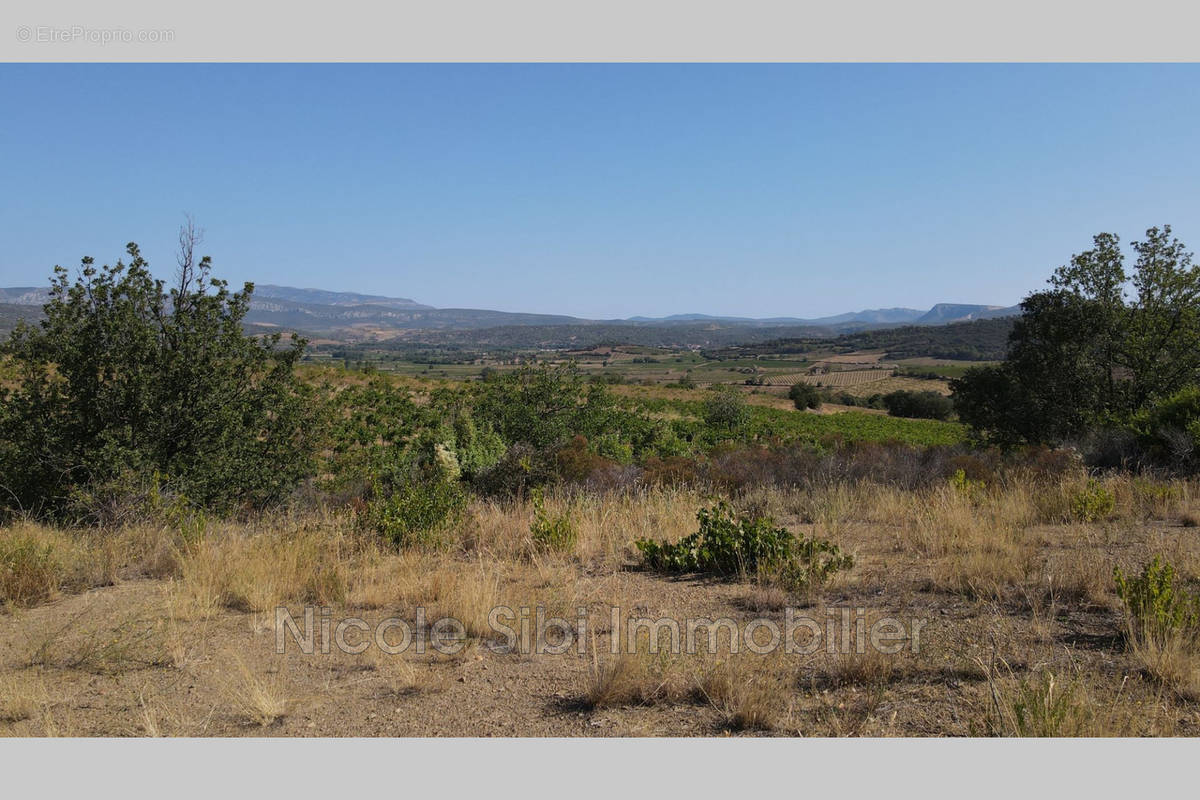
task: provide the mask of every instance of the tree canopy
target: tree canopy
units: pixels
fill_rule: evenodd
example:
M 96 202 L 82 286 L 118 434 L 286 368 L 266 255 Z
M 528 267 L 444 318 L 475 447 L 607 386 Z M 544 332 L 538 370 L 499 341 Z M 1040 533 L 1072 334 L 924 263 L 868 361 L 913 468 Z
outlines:
M 1092 248 L 1076 255 L 1052 274 L 1049 289 L 1029 295 L 1021 304 L 1023 314 L 1013 327 L 1006 360 L 999 366 L 972 369 L 951 384 L 958 413 L 984 440 L 1005 444 L 1062 442 L 1097 428 L 1126 425 L 1139 411 L 1163 402 L 1200 379 L 1200 267 L 1167 227 L 1148 229 L 1144 239 L 1131 244 L 1136 257 L 1130 275 L 1117 235 L 1106 232 L 1094 236 Z
M 4 347 L 18 370 L 17 387 L 0 393 L 0 503 L 31 512 L 65 513 L 80 493 L 101 491 L 120 482 L 143 482 L 155 474 L 200 506 L 223 509 L 267 503 L 284 495 L 309 471 L 316 432 L 311 391 L 296 379 L 293 367 L 306 344 L 294 336 L 285 346 L 278 335 L 259 339 L 244 335 L 242 324 L 254 285 L 232 293 L 225 282 L 211 277 L 211 259 L 194 260 L 197 233 L 189 225 L 182 233 L 177 279 L 170 289 L 153 276 L 136 243 L 127 245 L 128 261 L 100 267 L 86 257 L 74 282 L 63 267 L 56 267 L 45 318 L 36 326 L 20 325 Z

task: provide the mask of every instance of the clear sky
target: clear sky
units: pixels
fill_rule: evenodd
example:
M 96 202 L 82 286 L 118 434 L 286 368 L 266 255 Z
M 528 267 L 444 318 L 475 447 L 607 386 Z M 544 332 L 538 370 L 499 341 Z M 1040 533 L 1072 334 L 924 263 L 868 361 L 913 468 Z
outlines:
M 6 65 L 0 65 L 0 286 L 45 284 L 55 262 L 73 268 L 84 254 L 112 262 L 135 239 L 158 272 L 170 274 L 175 234 L 186 211 L 204 228 L 219 277 L 402 296 L 436 306 L 561 313 L 598 318 L 685 313 L 809 317 L 874 307 L 928 307 L 936 302 L 1014 304 L 1099 231 L 1115 231 L 1126 241 L 1165 221 L 1195 250 L 1200 242 L 1200 65 Z

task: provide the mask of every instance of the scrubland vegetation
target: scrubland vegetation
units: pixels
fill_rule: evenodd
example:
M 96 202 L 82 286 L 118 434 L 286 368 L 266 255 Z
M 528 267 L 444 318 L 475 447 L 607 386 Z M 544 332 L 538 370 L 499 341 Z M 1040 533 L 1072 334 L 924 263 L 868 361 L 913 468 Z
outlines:
M 305 343 L 247 338 L 239 327 L 249 291 L 229 294 L 190 253 L 185 235 L 183 271 L 173 291 L 154 281 L 133 245 L 129 263 L 96 271 L 88 261 L 77 284 L 61 275 L 41 328 L 19 328 L 5 348 L 0 429 L 0 731 L 16 735 L 973 735 L 1024 736 L 1195 735 L 1200 727 L 1200 493 L 1187 444 L 1197 422 L 1188 381 L 1152 386 L 1127 364 L 1112 370 L 1115 397 L 1146 385 L 1142 401 L 1079 412 L 1077 426 L 1013 442 L 972 383 L 986 381 L 1023 401 L 1019 354 L 1036 313 L 1017 325 L 1015 360 L 962 377 L 965 423 L 851 411 L 826 415 L 822 398 L 800 388 L 768 405 L 746 385 L 622 391 L 569 363 L 522 365 L 459 382 L 297 364 Z M 886 619 L 917 620 L 897 652 L 824 646 L 809 652 L 755 652 L 728 634 L 700 652 L 675 651 L 645 628 L 619 653 L 611 648 L 631 619 L 785 620 L 797 609 L 834 628 L 856 616 L 869 626 Z M 423 646 L 401 652 L 275 652 L 279 607 L 301 620 L 307 606 L 332 619 L 404 620 Z M 497 608 L 538 610 L 565 621 L 587 647 L 551 654 L 493 649 L 503 639 L 490 617 Z M 420 621 L 460 620 L 465 640 L 455 652 L 438 652 Z M 1112 465 L 1107 437 L 1118 428 L 1141 458 Z M 944 401 L 901 397 L 915 416 L 943 416 Z M 1196 310 L 1185 302 L 1177 324 L 1190 325 Z

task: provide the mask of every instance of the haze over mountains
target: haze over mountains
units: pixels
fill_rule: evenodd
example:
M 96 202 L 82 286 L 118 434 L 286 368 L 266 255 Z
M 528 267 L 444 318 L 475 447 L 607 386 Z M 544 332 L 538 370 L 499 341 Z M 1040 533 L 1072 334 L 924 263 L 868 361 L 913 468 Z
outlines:
M 367 329 L 376 334 L 388 331 L 467 330 L 507 326 L 612 325 L 698 325 L 764 327 L 799 326 L 825 330 L 835 334 L 901 325 L 933 325 L 1017 315 L 1020 307 L 940 303 L 927 310 L 904 308 L 871 309 L 812 319 L 789 317 L 757 318 L 688 314 L 654 317 L 637 316 L 624 319 L 594 320 L 562 315 L 508 312 L 482 309 L 436 308 L 405 298 L 263 284 L 255 287 L 247 322 L 257 325 L 333 335 Z M 39 313 L 32 309 L 46 303 L 49 293 L 46 287 L 0 288 L 0 317 L 33 318 Z

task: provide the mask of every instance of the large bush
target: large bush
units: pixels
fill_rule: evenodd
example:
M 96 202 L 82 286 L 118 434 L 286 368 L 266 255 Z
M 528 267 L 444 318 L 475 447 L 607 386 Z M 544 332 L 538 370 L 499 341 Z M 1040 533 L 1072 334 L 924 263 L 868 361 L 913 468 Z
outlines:
M 305 345 L 301 339 L 282 347 L 278 335 L 261 339 L 245 336 L 242 327 L 253 286 L 231 294 L 225 282 L 210 277 L 210 260 L 192 261 L 192 237 L 180 237 L 185 244 L 176 285 L 168 291 L 162 281 L 153 278 L 135 243 L 127 246 L 130 262 L 97 268 L 87 257 L 75 282 L 58 266 L 41 325 L 18 327 L 5 347 L 18 371 L 17 388 L 0 393 L 0 501 L 9 510 L 65 515 L 108 487 L 136 484 L 156 474 L 196 504 L 221 511 L 280 500 L 308 472 L 319 429 L 310 390 L 298 381 L 293 368 Z
M 973 428 L 977 438 L 1004 445 L 1075 441 L 1097 430 L 1125 427 L 1140 413 L 1200 383 L 1200 267 L 1166 226 L 1147 230 L 1144 240 L 1131 244 L 1137 258 L 1132 271 L 1127 271 L 1118 236 L 1106 232 L 1093 237 L 1093 248 L 1078 254 L 1052 274 L 1050 289 L 1030 295 L 1021 303 L 1022 315 L 1013 327 L 1006 360 L 1000 365 L 971 369 L 951 384 L 959 417 Z
M 933 391 L 922 391 L 918 392 L 899 390 L 883 396 L 882 400 L 890 415 L 909 418 L 946 420 L 953 411 L 953 402 L 948 398 Z
M 703 421 L 711 433 L 718 438 L 743 436 L 751 421 L 751 413 L 744 396 L 737 389 L 722 386 L 713 389 L 703 403 Z
M 809 409 L 816 409 L 820 407 L 822 402 L 820 393 L 816 387 L 807 383 L 800 382 L 791 386 L 789 392 L 788 396 L 793 402 L 796 409 L 800 410 Z

